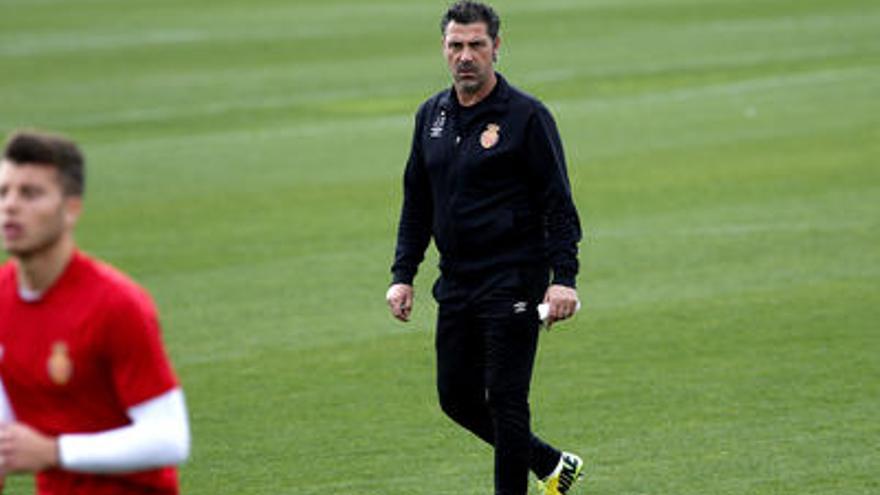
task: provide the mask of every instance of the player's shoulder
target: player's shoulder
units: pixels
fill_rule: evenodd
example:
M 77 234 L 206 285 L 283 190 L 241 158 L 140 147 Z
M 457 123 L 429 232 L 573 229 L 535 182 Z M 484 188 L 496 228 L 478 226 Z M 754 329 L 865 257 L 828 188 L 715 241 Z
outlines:
M 507 98 L 510 104 L 518 113 L 537 114 L 544 114 L 549 115 L 550 111 L 540 99 L 532 94 L 513 85 L 502 79 L 507 94 Z
M 106 262 L 82 253 L 77 253 L 76 262 L 80 264 L 81 269 L 88 278 L 93 287 L 103 293 L 103 299 L 107 305 L 120 310 L 135 310 L 148 313 L 155 313 L 154 304 L 150 295 L 143 287 L 122 271 Z
M 422 116 L 426 114 L 433 114 L 439 109 L 448 109 L 451 103 L 451 99 L 453 94 L 451 88 L 446 88 L 433 94 L 422 102 L 417 109 L 417 116 Z
M 422 103 L 421 107 L 431 107 L 443 104 L 449 101 L 452 96 L 452 92 L 451 88 L 447 87 L 434 93 L 426 99 Z

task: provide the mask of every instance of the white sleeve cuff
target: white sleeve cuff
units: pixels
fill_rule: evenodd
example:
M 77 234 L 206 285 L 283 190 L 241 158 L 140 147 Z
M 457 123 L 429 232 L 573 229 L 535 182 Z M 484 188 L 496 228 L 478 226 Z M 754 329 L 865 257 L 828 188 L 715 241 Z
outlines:
M 189 455 L 190 436 L 184 395 L 179 387 L 130 408 L 127 412 L 133 424 L 116 429 L 86 434 L 62 434 L 58 439 L 60 465 L 64 470 L 92 473 L 116 473 L 138 471 L 183 463 Z
M 11 422 L 15 420 L 15 416 L 12 410 L 11 405 L 9 401 L 8 396 L 3 385 L 2 380 L 0 380 L 0 422 Z

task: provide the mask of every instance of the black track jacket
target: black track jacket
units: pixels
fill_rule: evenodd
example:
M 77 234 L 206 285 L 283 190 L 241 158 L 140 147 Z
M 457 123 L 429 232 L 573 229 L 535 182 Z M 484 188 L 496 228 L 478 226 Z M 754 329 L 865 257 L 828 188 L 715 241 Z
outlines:
M 471 275 L 520 266 L 542 266 L 552 269 L 553 283 L 574 287 L 578 270 L 577 245 L 581 238 L 580 222 L 572 198 L 561 141 L 554 120 L 548 109 L 535 98 L 509 85 L 499 73 L 497 84 L 488 97 L 472 107 L 460 107 L 453 87 L 443 91 L 423 103 L 416 114 L 414 134 L 404 176 L 404 196 L 399 225 L 395 260 L 392 268 L 393 282 L 411 284 L 432 235 L 440 254 L 440 269 L 445 276 Z

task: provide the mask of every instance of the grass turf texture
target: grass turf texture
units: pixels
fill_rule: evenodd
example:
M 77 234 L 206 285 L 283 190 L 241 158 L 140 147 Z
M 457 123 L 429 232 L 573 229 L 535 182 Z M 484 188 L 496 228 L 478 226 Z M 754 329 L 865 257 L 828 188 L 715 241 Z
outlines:
M 541 97 L 554 110 L 566 145 L 574 191 L 587 230 L 580 287 L 586 310 L 542 341 L 533 390 L 534 426 L 544 437 L 589 459 L 589 494 L 864 494 L 880 492 L 880 365 L 877 327 L 880 302 L 880 5 L 869 0 L 557 1 L 497 1 L 505 37 L 500 67 L 513 83 Z M 82 247 L 128 271 L 152 291 L 162 312 L 167 343 L 187 392 L 194 436 L 193 456 L 181 473 L 188 494 L 490 494 L 491 451 L 441 417 L 433 392 L 433 305 L 428 294 L 437 256 L 431 255 L 419 276 L 415 320 L 406 326 L 393 323 L 383 303 L 400 197 L 400 179 L 416 104 L 447 83 L 436 22 L 446 2 L 126 1 L 0 0 L 0 132 L 27 125 L 63 131 L 82 141 L 91 163 L 87 211 L 78 233 Z M 31 482 L 19 476 L 8 481 L 7 493 L 28 493 Z

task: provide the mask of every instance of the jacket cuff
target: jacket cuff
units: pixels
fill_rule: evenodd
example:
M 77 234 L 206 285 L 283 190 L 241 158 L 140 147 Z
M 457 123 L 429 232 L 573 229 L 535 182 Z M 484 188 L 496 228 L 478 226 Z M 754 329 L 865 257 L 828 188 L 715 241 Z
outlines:
M 576 288 L 576 274 L 567 272 L 560 272 L 554 271 L 553 275 L 552 284 L 555 285 L 560 285 L 572 288 Z
M 393 272 L 392 285 L 401 283 L 413 286 L 413 281 L 416 273 L 401 270 Z

